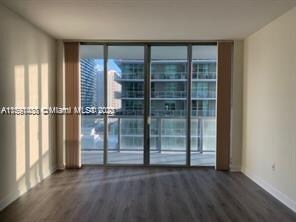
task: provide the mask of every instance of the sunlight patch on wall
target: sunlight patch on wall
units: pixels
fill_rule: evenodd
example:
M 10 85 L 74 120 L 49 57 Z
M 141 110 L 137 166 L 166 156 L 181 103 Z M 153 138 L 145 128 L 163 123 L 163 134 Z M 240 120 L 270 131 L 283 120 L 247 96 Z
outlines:
M 38 132 L 39 126 L 39 116 L 37 115 L 30 115 L 29 118 L 29 122 L 30 148 L 29 146 L 30 152 L 30 167 L 31 167 L 38 161 L 39 157 L 39 130 Z M 27 104 L 31 107 L 38 107 L 38 95 L 39 97 L 38 88 L 38 65 L 36 64 L 30 64 L 29 67 L 28 71 L 29 77 L 28 82 L 29 100 L 29 104 Z
M 48 68 L 48 64 L 45 63 L 41 65 L 41 107 L 48 107 L 49 105 L 49 89 L 48 85 L 49 83 Z M 42 155 L 43 155 L 48 152 L 49 148 L 49 116 L 45 115 L 42 115 Z
M 19 116 L 15 116 L 16 130 L 16 180 L 19 180 L 25 173 L 26 158 L 25 141 L 25 118 L 27 118 L 23 115 L 17 115 Z M 15 106 L 18 107 L 24 107 L 25 105 L 25 69 L 23 65 L 14 66 L 15 91 Z

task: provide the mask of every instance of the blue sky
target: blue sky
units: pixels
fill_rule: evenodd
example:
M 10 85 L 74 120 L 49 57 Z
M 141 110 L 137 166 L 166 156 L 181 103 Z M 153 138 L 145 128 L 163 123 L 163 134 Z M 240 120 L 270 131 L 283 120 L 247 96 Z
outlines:
M 111 70 L 115 70 L 120 76 L 121 74 L 121 70 L 117 64 L 115 63 L 113 59 L 109 59 L 108 61 L 107 68 L 108 66 L 108 71 Z M 104 62 L 103 62 L 104 60 L 103 59 L 99 59 L 98 61 L 97 59 L 97 67 L 95 67 L 99 70 L 97 71 L 103 71 L 104 69 Z

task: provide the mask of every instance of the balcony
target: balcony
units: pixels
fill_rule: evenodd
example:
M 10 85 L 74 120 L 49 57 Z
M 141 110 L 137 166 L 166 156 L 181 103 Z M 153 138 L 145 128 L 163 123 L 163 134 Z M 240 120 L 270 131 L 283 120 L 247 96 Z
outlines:
M 118 93 L 119 98 L 125 99 L 123 98 L 129 98 L 133 99 L 136 98 L 140 99 L 144 99 L 144 92 L 143 90 L 139 91 L 135 90 L 124 90 L 120 93 Z
M 150 156 L 150 164 L 162 164 L 173 163 L 176 165 L 183 165 L 186 161 L 186 151 L 170 152 L 162 152 L 156 151 L 151 149 Z M 108 164 L 124 164 L 128 163 L 132 161 L 134 165 L 135 164 L 139 164 L 139 165 L 143 164 L 143 151 L 121 151 L 115 150 L 108 152 Z M 215 152 L 207 152 L 191 151 L 191 164 L 194 166 L 215 166 L 216 156 Z M 104 151 L 103 149 L 97 150 L 82 150 L 82 164 L 103 164 Z
M 182 90 L 183 91 L 152 91 L 151 94 L 151 100 L 156 99 L 173 99 L 177 100 L 180 99 L 185 100 L 187 95 L 187 92 Z M 197 89 L 198 90 L 193 89 L 192 94 L 192 98 L 193 100 L 202 99 L 215 99 L 216 97 L 216 90 L 214 89 L 209 90 Z M 121 99 L 143 99 L 144 97 L 144 91 L 128 90 L 129 91 L 116 92 L 115 94 L 116 98 Z
M 169 98 L 177 99 L 181 99 L 179 98 L 185 99 L 186 97 L 186 91 L 152 91 L 151 94 L 151 99 L 160 99 L 158 98 L 165 99 L 171 99 Z M 119 92 L 117 95 L 118 98 L 127 99 L 135 99 L 135 98 L 139 99 L 143 99 L 144 97 L 144 91 L 128 90 L 130 91 L 122 91 L 121 94 Z
M 168 117 L 173 117 L 173 116 L 177 117 L 181 117 L 186 116 L 187 112 L 184 110 L 151 110 L 151 116 Z M 215 116 L 216 112 L 216 110 L 192 110 L 191 113 L 192 117 L 211 117 Z
M 187 133 L 186 122 L 186 118 L 163 118 L 153 117 L 151 121 L 150 136 L 155 137 L 178 137 L 185 138 Z M 108 123 L 109 136 L 112 138 L 112 136 L 130 137 L 139 136 L 143 137 L 143 118 L 112 117 L 112 122 Z M 83 116 L 82 121 L 82 129 L 81 134 L 83 143 L 85 143 L 85 138 L 88 142 L 88 140 L 93 139 L 93 144 L 97 143 L 101 139 L 103 139 L 102 135 L 103 131 L 102 125 L 104 120 L 101 117 L 99 123 L 97 117 L 93 116 Z M 210 137 L 215 136 L 215 117 L 199 117 L 191 120 L 191 136 L 194 138 L 202 137 L 203 136 Z M 102 149 L 102 145 L 101 148 L 89 146 L 89 142 L 88 145 L 83 145 L 84 149 Z M 133 146 L 127 146 L 121 143 L 123 150 L 129 150 Z M 206 148 L 209 150 L 211 148 Z
M 191 96 L 192 94 L 192 99 L 200 99 L 200 98 L 215 99 L 216 97 L 216 89 L 193 89 L 192 93 Z
M 144 81 L 144 73 L 122 73 L 122 75 L 120 76 L 116 75 L 115 80 L 116 81 L 120 82 L 121 81 Z
M 192 80 L 216 80 L 216 72 L 193 72 L 192 75 Z
M 151 112 L 151 116 L 164 117 L 185 117 L 186 113 L 186 111 L 184 110 L 158 110 L 152 109 Z
M 182 117 L 186 115 L 186 112 L 183 110 L 151 110 L 151 116 L 171 117 L 175 116 L 176 117 Z M 116 111 L 114 116 L 142 116 L 144 115 L 144 111 L 142 110 L 119 110 L 117 111 Z M 192 111 L 192 115 L 193 113 L 196 117 L 198 113 L 196 111 Z M 200 114 L 207 114 L 207 112 L 200 112 Z
M 184 82 L 187 78 L 187 74 L 188 76 L 187 72 L 152 72 L 151 77 L 151 81 L 160 80 L 174 80 L 178 81 L 179 80 L 184 80 Z
M 151 110 L 151 116 L 166 117 L 182 117 L 186 116 L 187 112 L 184 110 L 153 110 L 155 109 Z M 116 111 L 114 116 L 142 116 L 144 115 L 144 111 L 142 110 L 119 110 L 117 111 Z M 192 110 L 191 113 L 192 117 L 214 117 L 216 114 L 216 110 Z
M 143 110 L 139 110 L 135 109 L 134 110 L 130 109 L 131 110 L 118 110 L 115 112 L 115 116 L 142 116 L 144 115 L 144 111 Z
M 193 118 L 202 117 L 212 117 L 216 116 L 216 110 L 209 110 L 205 109 L 207 110 L 192 110 L 191 114 Z
M 168 99 L 169 98 L 173 98 L 175 99 L 180 98 L 184 98 L 185 100 L 186 96 L 186 93 L 187 95 L 186 91 L 152 91 L 151 94 L 151 99 L 162 98 Z
M 150 132 L 150 145 L 151 155 L 168 156 L 174 159 L 175 157 L 185 158 L 186 146 L 186 136 L 187 134 L 186 121 L 185 117 L 181 118 L 170 117 L 172 118 L 153 117 L 151 121 Z M 143 124 L 143 117 L 139 118 L 112 117 L 112 121 L 108 121 L 108 153 L 111 155 L 117 155 L 122 157 L 124 154 L 139 158 L 139 162 L 142 161 L 141 153 L 143 150 L 143 135 L 144 131 Z M 191 120 L 191 151 L 192 155 L 211 155 L 215 156 L 216 136 L 215 117 L 199 117 L 199 118 Z M 82 116 L 82 132 L 81 139 L 82 151 L 89 154 L 96 161 L 102 160 L 96 152 L 102 152 L 104 143 L 103 130 L 101 126 L 103 119 L 98 122 L 96 116 Z
M 151 75 L 151 81 L 186 81 L 188 74 L 187 72 L 152 72 Z M 119 82 L 122 81 L 144 81 L 144 73 L 122 73 L 122 75 L 121 76 L 117 76 L 116 75 L 115 80 Z M 198 72 L 193 72 L 192 75 L 192 79 L 193 81 L 200 80 L 210 80 L 215 81 L 216 79 L 216 72 L 202 72 L 204 73 Z

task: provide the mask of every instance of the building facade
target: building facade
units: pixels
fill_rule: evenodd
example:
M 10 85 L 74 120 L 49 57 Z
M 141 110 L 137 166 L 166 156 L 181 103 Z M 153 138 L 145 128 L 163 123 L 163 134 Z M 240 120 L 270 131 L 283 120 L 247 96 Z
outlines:
M 98 77 L 96 69 L 96 59 L 82 59 L 80 60 L 81 72 L 81 106 L 84 107 L 91 106 L 95 105 L 98 99 L 96 95 L 97 85 L 98 81 L 97 80 Z
M 161 60 L 159 61 L 153 61 L 151 67 L 151 91 L 150 112 L 151 114 L 150 149 L 157 151 L 186 151 L 186 127 L 187 105 L 187 74 L 187 61 L 179 61 Z M 209 151 L 215 151 L 215 127 L 216 105 L 216 60 L 195 60 L 193 63 L 193 68 L 191 100 L 192 106 L 191 114 L 192 116 L 192 128 L 191 133 L 192 151 L 198 151 L 202 152 Z M 144 111 L 143 107 L 144 103 L 144 76 L 143 63 L 136 61 L 120 61 L 117 63 L 121 70 L 121 75 L 115 80 L 122 85 L 122 91 L 120 97 L 122 101 L 122 108 L 117 110 L 116 116 L 121 119 L 121 124 L 119 128 L 120 143 L 117 149 L 126 150 L 135 150 L 143 148 L 143 117 Z
M 151 65 L 151 78 L 150 113 L 151 117 L 150 134 L 150 150 L 157 152 L 186 152 L 186 116 L 188 115 L 187 104 L 188 83 L 187 60 L 154 60 Z M 144 123 L 143 119 L 144 111 L 144 65 L 142 60 L 114 60 L 113 63 L 117 66 L 115 70 L 108 66 L 108 106 L 112 107 L 116 110 L 115 115 L 109 117 L 108 124 L 108 149 L 115 151 L 139 151 L 143 150 L 143 143 Z M 191 150 L 193 152 L 214 152 L 216 149 L 216 60 L 193 60 L 191 91 Z M 101 104 L 104 97 L 104 82 L 103 71 L 97 72 L 95 68 L 91 69 L 91 66 L 95 67 L 96 65 L 91 59 L 81 60 L 81 99 L 82 105 L 96 105 Z M 89 150 L 103 149 L 103 139 L 104 127 L 103 118 L 99 116 L 82 116 L 82 149 Z

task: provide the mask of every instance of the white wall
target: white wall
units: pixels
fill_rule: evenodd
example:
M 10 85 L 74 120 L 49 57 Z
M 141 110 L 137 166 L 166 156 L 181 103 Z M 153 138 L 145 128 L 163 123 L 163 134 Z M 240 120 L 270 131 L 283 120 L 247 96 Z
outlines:
M 290 207 L 296 211 L 296 41 L 296 30 L 295 26 L 296 18 L 296 7 L 246 39 L 244 45 L 244 94 L 243 98 L 244 102 L 243 107 L 243 145 L 242 166 L 243 172 L 254 180 Z M 271 169 L 273 164 L 275 164 L 275 170 Z
M 55 61 L 56 45 L 55 40 L 47 35 L 4 7 L 0 5 L 0 94 L 0 108 L 4 106 L 42 106 L 55 105 L 56 97 L 55 77 L 56 73 L 55 66 Z M 0 210 L 13 200 L 36 184 L 54 171 L 56 167 L 55 128 L 56 117 L 40 116 L 6 116 L 0 115 Z

